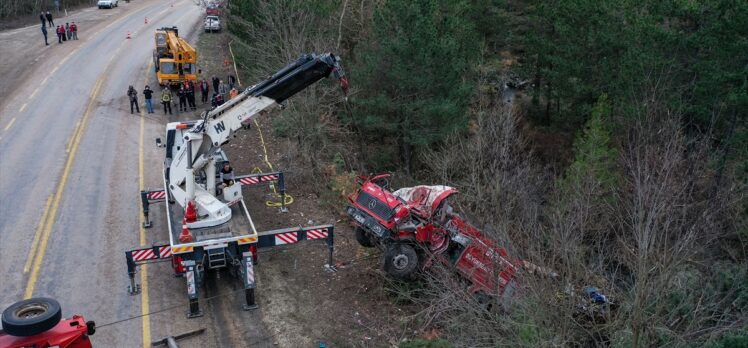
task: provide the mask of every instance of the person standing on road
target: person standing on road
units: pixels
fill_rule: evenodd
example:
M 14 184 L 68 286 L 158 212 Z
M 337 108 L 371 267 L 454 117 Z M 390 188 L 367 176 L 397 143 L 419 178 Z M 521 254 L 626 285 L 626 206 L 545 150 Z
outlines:
M 152 96 L 153 92 L 147 84 L 143 92 L 145 99 L 145 105 L 148 113 L 150 114 L 154 113 L 152 103 Z
M 186 96 L 186 91 L 183 85 L 180 85 L 180 89 L 178 90 L 177 94 L 179 101 L 179 110 L 180 112 L 187 111 Z
M 171 93 L 168 87 L 164 87 L 162 91 L 161 97 L 161 101 L 163 105 L 164 110 L 164 114 L 166 114 L 168 109 L 168 112 L 171 116 L 172 112 L 171 105 L 172 97 Z
M 187 99 L 189 106 L 192 111 L 196 110 L 195 95 L 195 86 L 194 82 L 190 81 L 188 81 L 188 87 L 186 91 L 187 93 Z
M 218 89 L 220 81 L 218 77 L 214 76 L 212 79 L 213 88 L 214 92 L 218 92 Z
M 228 99 L 228 95 L 229 89 L 227 85 L 221 80 L 219 84 L 218 93 L 223 96 L 223 100 L 227 100 Z
M 207 103 L 208 99 L 209 90 L 209 86 L 208 82 L 204 79 L 200 82 L 201 96 L 201 100 L 203 104 Z
M 61 44 L 63 43 L 62 37 L 63 37 L 64 30 L 61 26 L 57 26 L 56 29 L 56 33 L 58 37 L 58 43 Z
M 78 40 L 77 32 L 78 28 L 74 21 L 72 22 L 70 26 L 71 33 L 73 41 L 74 40 Z
M 46 18 L 43 12 L 41 12 L 39 17 L 42 23 L 42 26 L 45 27 L 46 27 L 47 23 L 46 22 Z
M 48 33 L 45 25 L 42 25 L 41 30 L 43 34 L 44 38 L 45 45 L 49 46 L 47 38 Z
M 233 89 L 235 85 L 236 81 L 236 79 L 234 75 L 230 74 L 228 76 L 227 82 L 228 80 L 229 89 Z
M 66 36 L 69 41 L 71 38 L 71 32 L 69 23 L 66 23 L 65 26 Z
M 133 114 L 135 109 L 139 113 L 140 113 L 138 104 L 137 95 L 138 94 L 132 85 L 130 85 L 127 92 L 127 96 L 129 97 L 130 102 L 131 114 Z
M 48 11 L 47 11 L 45 16 L 47 20 L 48 24 L 50 28 L 55 26 L 53 21 L 52 14 Z

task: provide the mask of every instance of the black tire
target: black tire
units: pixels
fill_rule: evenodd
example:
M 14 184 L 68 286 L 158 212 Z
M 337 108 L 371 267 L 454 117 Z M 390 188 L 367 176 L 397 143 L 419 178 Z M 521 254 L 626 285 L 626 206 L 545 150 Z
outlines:
M 411 280 L 418 266 L 418 256 L 412 245 L 401 243 L 393 243 L 388 245 L 384 253 L 384 270 L 386 273 L 394 278 L 402 280 Z
M 370 236 L 364 229 L 360 227 L 356 227 L 354 232 L 355 236 L 356 239 L 361 246 L 368 248 L 370 248 L 375 246 L 374 242 Z
M 12 336 L 33 336 L 44 332 L 56 326 L 61 321 L 61 309 L 60 305 L 56 300 L 49 298 L 34 298 L 18 302 L 5 309 L 2 314 L 2 327 L 5 332 Z

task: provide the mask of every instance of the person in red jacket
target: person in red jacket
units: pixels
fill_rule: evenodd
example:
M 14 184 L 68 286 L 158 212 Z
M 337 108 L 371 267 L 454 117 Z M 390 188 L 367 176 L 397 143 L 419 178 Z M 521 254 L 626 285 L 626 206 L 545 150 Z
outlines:
M 72 22 L 70 26 L 71 33 L 73 41 L 74 40 L 78 40 L 77 33 L 78 28 L 75 22 Z
M 58 25 L 56 29 L 56 31 L 58 38 L 58 43 L 61 44 L 63 43 L 63 36 L 65 32 L 63 27 Z

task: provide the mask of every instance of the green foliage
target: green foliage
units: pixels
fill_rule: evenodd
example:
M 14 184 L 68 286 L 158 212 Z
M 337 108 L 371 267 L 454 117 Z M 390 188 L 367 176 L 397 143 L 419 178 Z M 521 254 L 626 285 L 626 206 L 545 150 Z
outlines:
M 466 2 L 443 0 L 390 0 L 377 9 L 374 15 L 373 28 L 378 42 L 370 44 L 356 69 L 355 79 L 363 92 L 355 99 L 354 118 L 353 123 L 375 138 L 394 137 L 403 148 L 403 157 L 408 165 L 411 155 L 407 149 L 414 146 L 425 146 L 440 141 L 448 135 L 465 127 L 467 120 L 465 113 L 472 87 L 469 79 L 472 63 L 478 53 L 472 24 L 466 19 Z
M 415 339 L 400 344 L 399 348 L 453 348 L 452 344 L 445 340 L 440 339 L 432 340 L 419 339 Z
M 525 41 L 532 63 L 525 66 L 527 74 L 535 76 L 539 85 L 535 91 L 548 105 L 548 117 L 554 114 L 555 125 L 566 128 L 584 122 L 580 115 L 586 115 L 600 93 L 608 94 L 615 109 L 629 116 L 637 114 L 646 101 L 660 103 L 672 110 L 683 112 L 689 126 L 704 131 L 711 127 L 719 134 L 728 134 L 733 116 L 745 123 L 748 103 L 748 66 L 745 59 L 748 46 L 748 3 L 725 0 L 711 1 L 652 0 L 646 1 L 532 0 L 528 10 L 533 28 Z M 730 135 L 719 141 L 735 141 Z
M 728 335 L 721 338 L 717 343 L 716 348 L 748 348 L 748 333 L 744 333 L 739 335 Z
M 572 191 L 591 184 L 595 186 L 598 194 L 606 194 L 617 187 L 618 180 L 615 166 L 615 162 L 618 157 L 617 153 L 611 142 L 611 136 L 605 125 L 605 121 L 610 115 L 610 107 L 607 95 L 601 95 L 594 106 L 590 117 L 574 143 L 575 159 L 568 169 L 562 183 L 562 188 L 567 194 Z

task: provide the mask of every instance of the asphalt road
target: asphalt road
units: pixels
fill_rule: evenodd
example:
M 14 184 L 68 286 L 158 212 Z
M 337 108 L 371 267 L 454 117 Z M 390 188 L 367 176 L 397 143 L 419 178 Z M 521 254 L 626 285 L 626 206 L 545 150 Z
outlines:
M 224 275 L 202 290 L 219 298 L 201 303 L 207 315 L 199 319 L 186 319 L 186 291 L 183 279 L 174 278 L 167 264 L 149 265 L 145 271 L 144 293 L 140 296 L 128 296 L 124 250 L 168 239 L 163 226 L 143 231 L 139 228 L 140 211 L 138 193 L 140 187 L 159 187 L 162 154 L 152 140 L 162 136 L 163 126 L 168 120 L 157 107 L 155 114 L 131 114 L 125 93 L 129 84 L 141 91 L 146 83 L 157 86 L 150 64 L 154 29 L 163 26 L 193 27 L 201 20 L 202 10 L 189 0 L 137 0 L 106 13 L 111 18 L 96 25 L 79 41 L 59 45 L 53 57 L 27 57 L 37 59 L 24 74 L 24 83 L 3 91 L 0 121 L 0 309 L 29 296 L 46 296 L 58 299 L 63 306 L 63 316 L 82 314 L 102 326 L 92 338 L 96 346 L 117 347 L 149 346 L 148 341 L 198 328 L 206 328 L 206 334 L 182 342 L 183 347 L 272 346 L 272 339 L 261 325 L 260 312 L 241 312 L 242 291 Z M 38 32 L 37 26 L 17 30 L 11 35 L 0 36 L 0 47 L 5 47 L 25 31 Z M 161 207 L 154 207 L 153 219 L 159 219 Z M 132 39 L 125 38 L 129 31 Z

